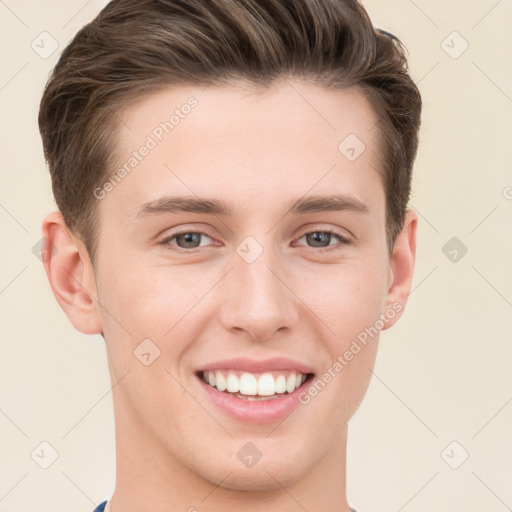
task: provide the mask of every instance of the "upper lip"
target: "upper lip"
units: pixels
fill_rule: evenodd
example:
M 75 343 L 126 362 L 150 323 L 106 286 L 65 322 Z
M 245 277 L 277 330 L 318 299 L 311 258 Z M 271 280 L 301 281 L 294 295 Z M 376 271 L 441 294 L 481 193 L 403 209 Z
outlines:
M 310 373 L 314 373 L 311 367 L 303 363 L 284 357 L 277 357 L 268 359 L 259 360 L 248 358 L 239 358 L 219 360 L 205 365 L 197 370 L 200 371 L 206 371 L 226 369 L 232 369 L 241 370 L 249 372 L 261 372 L 275 370 L 296 370 L 304 374 Z

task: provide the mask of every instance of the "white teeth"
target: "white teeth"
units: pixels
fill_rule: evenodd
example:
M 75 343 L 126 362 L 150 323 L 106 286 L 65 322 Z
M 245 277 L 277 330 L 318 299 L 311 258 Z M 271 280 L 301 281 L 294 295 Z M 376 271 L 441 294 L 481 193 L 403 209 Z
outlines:
M 257 395 L 258 388 L 258 384 L 257 380 L 254 375 L 249 373 L 245 373 L 241 375 L 239 380 L 240 386 L 240 393 L 246 395 Z
M 227 378 L 227 388 L 226 388 L 228 392 L 235 393 L 240 391 L 240 387 L 239 380 L 234 374 L 230 373 Z M 212 372 L 210 372 L 211 376 Z
M 223 391 L 227 388 L 227 384 L 226 380 L 222 374 L 218 371 L 216 372 L 215 373 L 215 381 L 214 385 L 216 386 L 219 391 Z
M 286 379 L 283 375 L 279 375 L 275 381 L 275 392 L 278 393 L 282 393 L 286 392 L 286 386 L 287 384 Z
M 258 381 L 257 386 L 258 395 L 263 396 L 271 396 L 275 394 L 275 387 L 276 389 L 275 381 L 271 373 L 265 373 L 260 377 Z
M 204 371 L 202 375 L 203 380 L 211 386 L 216 388 L 220 391 L 224 391 L 249 397 L 271 397 L 278 394 L 289 393 L 293 393 L 306 380 L 307 375 L 293 371 L 286 376 L 285 374 L 280 374 L 274 377 L 273 373 L 267 372 L 262 374 L 258 377 L 250 372 L 244 372 L 239 377 L 232 371 L 218 371 Z
M 287 386 L 286 388 L 288 393 L 292 393 L 295 389 L 295 384 L 296 382 L 294 373 L 291 373 L 288 378 L 287 381 Z
M 279 397 L 279 395 L 265 396 L 261 396 L 255 395 L 257 396 L 244 395 L 240 393 L 236 393 L 235 396 L 241 399 L 248 401 L 266 401 L 276 399 L 280 398 Z

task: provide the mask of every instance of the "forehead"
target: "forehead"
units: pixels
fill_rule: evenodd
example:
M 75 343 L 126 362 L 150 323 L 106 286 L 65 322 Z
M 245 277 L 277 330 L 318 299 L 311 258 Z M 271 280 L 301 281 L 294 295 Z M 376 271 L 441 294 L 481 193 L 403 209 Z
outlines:
M 293 137 L 298 141 L 322 137 L 331 144 L 349 133 L 355 134 L 368 145 L 372 145 L 376 123 L 376 116 L 374 110 L 363 93 L 356 88 L 330 89 L 309 83 L 288 79 L 280 79 L 267 88 L 245 85 L 233 85 L 198 87 L 194 86 L 177 86 L 159 92 L 132 103 L 117 116 L 122 119 L 122 136 L 120 142 L 128 150 L 140 143 L 140 136 L 150 134 L 156 139 L 174 132 L 175 137 L 192 135 L 186 126 L 193 124 L 193 131 L 208 130 L 208 137 L 217 139 L 227 135 L 232 139 L 242 139 L 253 133 L 259 134 L 258 142 L 263 142 L 262 138 L 267 132 L 273 139 L 277 134 L 291 142 Z
M 248 202 L 250 198 L 269 201 L 287 194 L 300 197 L 310 190 L 316 193 L 346 192 L 358 197 L 371 194 L 372 188 L 383 186 L 378 171 L 381 159 L 377 146 L 376 116 L 370 103 L 361 92 L 353 88 L 333 90 L 299 81 L 281 80 L 266 90 L 233 85 L 200 87 L 192 86 L 173 87 L 144 98 L 118 114 L 122 122 L 117 143 L 119 160 L 113 172 L 124 167 L 125 171 L 109 195 L 109 201 L 122 197 L 136 207 L 166 194 L 208 195 Z

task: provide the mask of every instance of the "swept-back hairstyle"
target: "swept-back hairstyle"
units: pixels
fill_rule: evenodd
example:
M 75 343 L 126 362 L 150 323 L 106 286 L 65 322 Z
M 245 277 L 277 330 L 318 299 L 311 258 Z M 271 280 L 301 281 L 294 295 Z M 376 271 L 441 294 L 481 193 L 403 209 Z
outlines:
M 173 85 L 197 85 L 228 84 L 239 80 L 264 89 L 280 77 L 298 77 L 328 88 L 358 87 L 365 95 L 376 112 L 381 156 L 380 168 L 386 199 L 386 236 L 390 255 L 396 238 L 403 225 L 411 188 L 412 169 L 417 151 L 421 112 L 421 95 L 409 74 L 405 47 L 397 37 L 374 27 L 367 13 L 358 0 L 113 0 L 89 23 L 82 28 L 64 50 L 48 81 L 40 104 L 39 123 L 45 155 L 51 175 L 55 199 L 68 227 L 83 240 L 92 259 L 96 249 L 98 225 L 95 191 L 113 172 L 116 136 L 119 126 L 118 112 L 135 100 Z

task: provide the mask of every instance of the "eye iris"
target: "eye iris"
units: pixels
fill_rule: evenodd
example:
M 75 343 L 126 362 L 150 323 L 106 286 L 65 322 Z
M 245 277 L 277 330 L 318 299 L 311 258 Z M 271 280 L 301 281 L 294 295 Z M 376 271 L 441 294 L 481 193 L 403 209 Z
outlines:
M 326 232 L 313 232 L 306 235 L 309 244 L 311 242 L 314 247 L 323 247 L 326 245 L 321 245 L 325 242 L 327 242 L 327 246 L 329 245 L 331 234 Z
M 202 233 L 196 232 L 187 232 L 181 234 L 175 235 L 177 245 L 182 248 L 194 248 L 200 246 L 200 244 Z M 305 235 L 308 243 L 314 247 L 324 247 L 329 246 L 332 237 L 332 233 L 325 231 L 318 231 L 314 232 L 311 232 Z
M 177 235 L 176 237 L 177 245 L 183 248 L 191 248 L 191 246 L 187 244 L 192 244 L 192 247 L 192 248 L 197 247 L 193 245 L 193 244 L 198 243 L 196 244 L 200 244 L 200 240 L 201 234 L 199 233 L 183 233 L 185 234 Z M 179 242 L 180 240 L 184 240 L 186 245 L 184 245 Z

